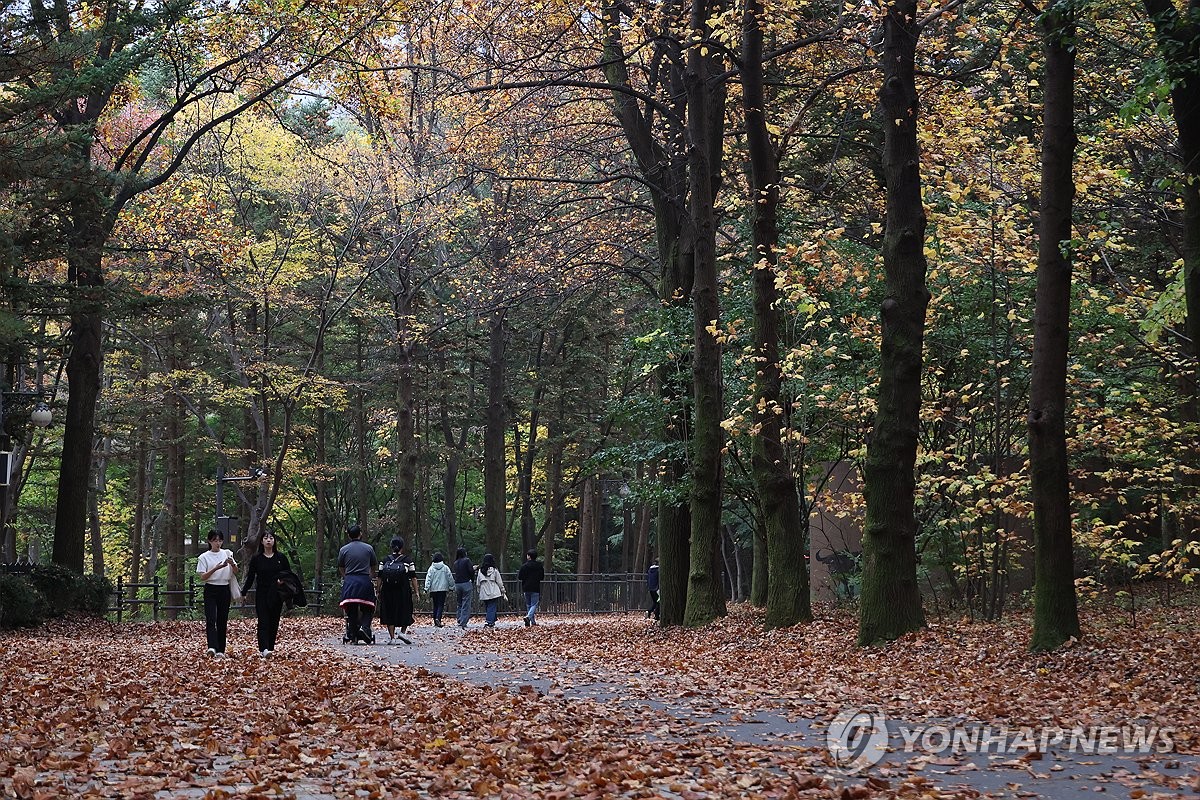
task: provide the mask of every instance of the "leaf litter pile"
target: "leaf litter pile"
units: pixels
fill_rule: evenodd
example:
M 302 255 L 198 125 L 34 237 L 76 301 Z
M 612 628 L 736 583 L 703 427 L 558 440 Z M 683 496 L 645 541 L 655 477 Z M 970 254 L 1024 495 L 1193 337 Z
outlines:
M 939 624 L 884 648 L 855 649 L 853 619 L 829 614 L 810 626 L 764 633 L 758 612 L 735 606 L 730 616 L 702 630 L 662 629 L 634 616 L 488 631 L 473 629 L 457 643 L 461 650 L 496 654 L 495 666 L 545 673 L 553 682 L 549 692 L 460 681 L 429 670 L 368 661 L 329 645 L 341 630 L 339 619 L 284 618 L 277 654 L 266 660 L 253 655 L 253 620 L 231 620 L 229 661 L 203 657 L 203 621 L 115 625 L 82 620 L 0 637 L 0 794 L 22 798 L 93 797 L 165 798 L 286 797 L 714 798 L 725 797 L 974 797 L 979 791 L 912 770 L 877 770 L 868 777 L 841 778 L 817 743 L 748 744 L 627 700 L 697 700 L 735 715 L 769 709 L 808 719 L 827 719 L 845 705 L 875 706 L 900 719 L 961 717 L 1031 725 L 1113 724 L 1142 718 L 1171 728 L 1180 754 L 1200 750 L 1200 638 L 1193 610 L 1165 611 L 1133 628 L 1114 619 L 1090 619 L 1085 641 L 1051 655 L 1028 654 L 1023 619 L 991 625 Z M 1195 773 L 1131 791 L 1129 797 L 1173 797 L 1200 790 Z M 567 698 L 571 685 L 601 681 L 622 686 L 622 697 L 605 701 Z

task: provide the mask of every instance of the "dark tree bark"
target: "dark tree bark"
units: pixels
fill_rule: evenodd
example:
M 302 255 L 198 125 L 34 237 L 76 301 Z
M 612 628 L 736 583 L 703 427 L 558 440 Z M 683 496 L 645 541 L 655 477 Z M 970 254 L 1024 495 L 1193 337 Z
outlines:
M 663 95 L 662 105 L 640 102 L 625 91 L 613 91 L 613 108 L 651 197 L 654 213 L 659 274 L 658 299 L 679 308 L 690 303 L 693 283 L 692 239 L 689 230 L 687 199 L 688 185 L 684 122 L 688 96 L 683 84 L 682 49 L 678 40 L 668 33 L 681 9 L 674 0 L 661 7 L 660 22 L 665 30 L 653 45 L 661 55 L 657 83 L 647 90 Z M 687 599 L 690 563 L 691 503 L 678 496 L 689 467 L 684 457 L 672 457 L 662 472 L 663 496 L 657 511 L 657 539 L 660 564 L 660 625 L 682 625 Z M 666 408 L 661 431 L 663 440 L 679 444 L 681 449 L 687 444 L 691 427 L 689 400 L 692 390 L 682 365 L 659 367 L 655 377 Z M 605 45 L 604 59 L 606 80 L 614 87 L 627 88 L 631 85 L 621 39 L 621 5 L 615 2 L 604 5 Z M 656 138 L 656 131 L 664 132 L 665 142 Z
M 886 186 L 886 224 L 883 250 L 886 296 L 881 308 L 882 336 L 877 413 L 863 469 L 866 516 L 863 535 L 863 563 L 858 642 L 863 645 L 894 639 L 925 624 L 916 574 L 915 465 L 918 435 L 925 318 L 930 295 L 925 282 L 927 266 L 923 250 L 926 224 L 921 195 L 920 157 L 917 134 L 919 104 L 915 84 L 915 55 L 919 34 L 916 0 L 901 0 L 889 6 L 884 22 L 883 83 L 880 93 L 880 107 L 884 132 L 883 170 Z
M 405 290 L 393 296 L 393 308 L 396 331 L 395 359 L 396 381 L 395 401 L 397 449 L 396 456 L 396 491 L 395 532 L 412 545 L 416 536 L 415 499 L 418 459 L 415 431 L 415 401 L 412 333 L 409 328 L 411 320 L 411 295 L 410 278 L 406 269 L 399 279 Z
M 743 52 L 741 77 L 750 170 L 753 252 L 757 262 L 753 265 L 755 357 L 758 365 L 755 380 L 758 434 L 754 438 L 752 472 L 759 499 L 765 536 L 767 572 L 765 626 L 772 629 L 812 621 L 807 563 L 806 525 L 802 524 L 794 476 L 782 439 L 784 415 L 779 347 L 780 316 L 776 286 L 777 266 L 779 183 L 778 154 L 767 130 L 763 66 L 763 8 L 760 0 L 746 0 L 743 19 Z M 755 589 L 761 591 L 762 578 L 759 574 L 760 537 L 755 535 Z
M 1178 151 L 1184 176 L 1180 190 L 1183 200 L 1182 231 L 1182 255 L 1186 314 L 1182 346 L 1189 358 L 1180 382 L 1184 396 L 1181 418 L 1184 423 L 1200 424 L 1200 3 L 1190 0 L 1183 16 L 1171 0 L 1144 0 L 1145 8 L 1155 27 L 1159 55 L 1166 64 L 1171 82 L 1171 104 L 1178 135 Z M 1173 510 L 1164 516 L 1164 550 L 1178 537 L 1194 539 L 1198 534 L 1195 513 L 1188 519 L 1180 519 L 1180 515 Z M 1200 487 L 1200 475 L 1195 470 L 1198 458 L 1193 449 L 1183 455 L 1193 469 L 1176 470 L 1177 491 L 1184 493 L 1184 500 L 1193 502 Z
M 183 605 L 184 574 L 184 467 L 185 463 L 182 419 L 184 411 L 182 402 L 175 390 L 170 388 L 166 398 L 166 455 L 167 463 L 165 548 L 167 561 L 167 572 L 166 587 L 169 605 L 176 607 Z M 176 374 L 179 367 L 177 337 L 171 336 L 168 342 L 168 374 Z M 167 615 L 175 620 L 177 611 L 172 608 Z
M 132 502 L 134 509 L 133 523 L 129 533 L 130 560 L 129 575 L 131 582 L 139 582 L 146 523 L 146 509 L 149 492 L 148 479 L 148 461 L 150 457 L 148 444 L 149 432 L 147 424 L 140 424 L 137 429 L 136 466 Z M 148 360 L 146 356 L 148 348 L 143 347 L 141 364 L 145 365 Z M 145 378 L 145 366 L 139 368 L 140 378 Z
M 366 391 L 360 387 L 354 394 L 354 447 L 355 463 L 353 491 L 353 516 L 348 522 L 367 526 L 369 511 L 369 458 L 366 428 Z M 364 349 L 365 345 L 363 326 L 361 322 L 355 324 L 355 352 L 356 374 L 363 375 L 366 366 Z
M 103 207 L 99 196 L 85 190 L 85 194 L 71 204 L 72 217 L 75 222 L 71 246 L 68 252 L 68 280 L 79 288 L 78 299 L 70 316 L 69 342 L 70 348 L 67 364 L 68 398 L 64 421 L 64 437 L 56 503 L 55 529 L 52 562 L 79 573 L 84 571 L 85 535 L 96 407 L 100 389 L 100 373 L 102 361 L 102 250 L 107 234 L 102 225 Z M 90 144 L 79 155 L 80 164 L 90 163 Z
M 1074 189 L 1073 157 L 1076 141 L 1074 122 L 1075 36 L 1074 13 L 1068 2 L 1048 9 L 1041 20 L 1045 66 L 1039 246 L 1028 424 L 1035 555 L 1034 618 L 1031 649 L 1051 650 L 1080 633 L 1074 578 L 1071 512 L 1065 418 L 1071 284 L 1071 261 L 1065 249 L 1071 238 Z
M 488 400 L 485 415 L 483 480 L 484 484 L 485 549 L 494 556 L 499 569 L 504 570 L 507 535 L 506 519 L 507 509 L 506 443 L 505 438 L 507 425 L 506 388 L 507 329 L 504 313 L 498 310 L 491 318 L 489 328 L 489 353 L 487 367 Z
M 722 65 L 716 49 L 694 44 L 687 49 L 685 81 L 688 105 L 687 116 L 690 224 L 693 238 L 693 383 L 695 418 L 692 442 L 691 551 L 684 624 L 691 627 L 705 625 L 725 613 L 724 592 L 717 573 L 722 509 L 722 448 L 725 436 L 720 424 L 724 417 L 721 347 L 713 330 L 720 318 L 719 283 L 716 254 L 716 217 L 714 205 L 721 178 L 726 87 L 719 76 Z M 690 19 L 690 30 L 704 33 L 703 40 L 707 42 L 709 17 L 721 11 L 722 3 L 693 1 Z
M 564 537 L 566 524 L 564 502 L 563 479 L 563 470 L 564 442 L 562 436 L 560 419 L 564 410 L 565 401 L 560 394 L 559 411 L 557 417 L 551 420 L 548 429 L 547 472 L 547 523 L 543 546 L 545 570 L 552 571 L 556 544 Z

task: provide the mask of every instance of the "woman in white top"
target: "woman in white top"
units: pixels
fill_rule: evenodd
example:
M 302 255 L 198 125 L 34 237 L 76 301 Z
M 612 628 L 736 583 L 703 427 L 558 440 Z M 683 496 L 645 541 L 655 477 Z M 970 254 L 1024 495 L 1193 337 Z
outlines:
M 484 602 L 486 614 L 486 626 L 494 629 L 496 621 L 498 601 L 501 596 L 507 601 L 507 595 L 501 575 L 495 564 L 494 556 L 490 553 L 484 555 L 476 577 L 477 593 L 480 599 Z
M 223 535 L 214 529 L 208 536 L 209 550 L 198 556 L 197 571 L 204 583 L 204 601 L 207 641 L 207 655 L 224 658 L 227 640 L 227 623 L 231 597 L 231 581 L 236 579 L 235 572 L 237 565 L 230 550 L 222 549 Z

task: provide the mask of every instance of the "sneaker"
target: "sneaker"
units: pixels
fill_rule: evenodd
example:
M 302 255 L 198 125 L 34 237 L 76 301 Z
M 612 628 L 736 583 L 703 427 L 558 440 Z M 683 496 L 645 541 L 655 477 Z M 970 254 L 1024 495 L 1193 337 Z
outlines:
M 215 649 L 210 647 L 206 651 L 206 656 L 212 657 L 216 655 L 217 655 Z
M 220 659 L 226 659 L 229 657 L 223 652 L 216 652 L 214 656 L 215 658 Z
M 411 645 L 412 641 L 408 636 L 402 635 L 397 635 L 396 639 L 402 642 L 407 645 Z
M 270 652 L 269 650 L 264 649 L 259 652 L 259 656 L 262 658 L 266 658 L 269 656 Z
M 524 623 L 525 627 L 527 627 L 531 626 L 532 622 L 531 622 L 530 618 L 526 617 L 524 619 Z

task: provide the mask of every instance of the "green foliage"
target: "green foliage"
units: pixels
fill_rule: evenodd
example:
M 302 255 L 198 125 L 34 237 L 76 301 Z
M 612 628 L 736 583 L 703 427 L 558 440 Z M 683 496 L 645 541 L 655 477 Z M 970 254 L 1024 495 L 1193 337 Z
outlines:
M 46 619 L 48 605 L 45 595 L 27 579 L 22 576 L 0 573 L 0 629 L 11 629 L 23 627 L 36 627 Z
M 92 616 L 102 616 L 107 612 L 108 602 L 113 590 L 111 582 L 105 577 L 93 575 L 81 576 L 66 568 L 58 565 L 35 565 L 29 576 L 29 581 L 46 600 L 45 614 L 49 617 L 58 617 L 76 613 Z

